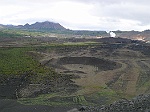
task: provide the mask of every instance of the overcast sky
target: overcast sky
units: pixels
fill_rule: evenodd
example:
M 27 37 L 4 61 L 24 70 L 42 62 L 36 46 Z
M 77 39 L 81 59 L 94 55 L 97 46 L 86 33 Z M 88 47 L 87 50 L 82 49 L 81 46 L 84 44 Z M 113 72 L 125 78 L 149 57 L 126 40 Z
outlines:
M 17 25 L 29 23 L 30 24 L 37 22 L 48 21 L 56 22 L 59 23 L 65 27 L 70 29 L 79 30 L 103 30 L 107 31 L 118 30 L 143 30 L 150 29 L 150 0 L 0 0 L 0 24 L 10 24 Z

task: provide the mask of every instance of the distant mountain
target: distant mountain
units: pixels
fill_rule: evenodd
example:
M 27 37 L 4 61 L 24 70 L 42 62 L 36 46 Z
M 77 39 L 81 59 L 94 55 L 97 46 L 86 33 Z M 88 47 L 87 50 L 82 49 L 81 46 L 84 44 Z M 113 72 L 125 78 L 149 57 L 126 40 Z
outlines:
M 70 34 L 77 35 L 84 35 L 91 36 L 104 37 L 108 37 L 111 35 L 105 31 L 97 31 L 81 30 L 71 30 L 67 29 L 58 23 L 51 22 L 47 21 L 43 22 L 37 22 L 33 24 L 31 24 L 31 25 L 27 23 L 28 24 L 15 26 L 13 25 L 6 25 L 0 24 L 0 29 L 4 28 L 8 28 L 13 29 L 13 28 L 18 29 L 33 30 L 36 31 L 40 31 L 58 33 Z M 113 31 L 116 35 L 116 37 L 120 37 L 125 38 L 136 40 L 140 40 L 148 42 L 150 42 L 150 30 L 140 31 L 124 31 L 116 30 L 118 31 Z
M 37 22 L 33 24 L 29 25 L 28 23 L 24 25 L 19 25 L 15 28 L 27 29 L 31 29 L 40 30 L 66 30 L 66 28 L 65 28 L 58 23 L 51 22 L 47 21 L 43 22 Z
M 14 29 L 12 28 L 19 29 L 33 30 L 42 31 L 63 31 L 67 30 L 67 29 L 63 27 L 63 26 L 58 23 L 51 22 L 47 21 L 43 22 L 37 22 L 33 24 L 29 25 L 28 23 L 24 25 L 20 25 L 16 26 L 12 25 L 6 25 L 0 24 L 0 28 L 9 28 Z

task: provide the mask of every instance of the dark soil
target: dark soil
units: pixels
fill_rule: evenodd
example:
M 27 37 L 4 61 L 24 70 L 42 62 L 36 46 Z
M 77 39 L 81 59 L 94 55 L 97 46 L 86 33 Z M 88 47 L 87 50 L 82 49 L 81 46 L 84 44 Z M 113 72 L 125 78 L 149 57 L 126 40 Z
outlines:
M 0 100 L 0 112 L 67 112 L 67 111 L 72 109 L 73 108 L 75 107 L 54 107 L 50 106 L 38 105 L 23 105 L 19 103 L 15 100 Z
M 43 82 L 36 83 L 32 83 L 30 82 L 30 78 L 26 73 L 26 76 L 24 76 L 25 74 L 19 77 L 15 77 L 15 76 L 10 78 L 4 79 L 7 80 L 2 83 L 4 84 L 0 84 L 0 99 L 15 99 L 23 97 L 35 97 L 41 94 L 44 94 L 56 92 L 61 92 L 61 91 L 65 92 L 69 94 L 70 92 L 70 94 L 78 90 L 80 88 L 70 79 L 79 78 L 78 76 L 62 74 L 59 74 L 55 79 L 51 80 L 43 79 Z
M 76 64 L 91 65 L 97 67 L 99 67 L 97 68 L 101 71 L 112 70 L 120 67 L 121 65 L 115 62 L 109 60 L 101 59 L 93 57 L 62 57 L 62 58 L 55 60 L 49 61 L 50 65 L 56 65 L 54 66 L 58 65 L 61 66 L 59 65 L 72 64 Z

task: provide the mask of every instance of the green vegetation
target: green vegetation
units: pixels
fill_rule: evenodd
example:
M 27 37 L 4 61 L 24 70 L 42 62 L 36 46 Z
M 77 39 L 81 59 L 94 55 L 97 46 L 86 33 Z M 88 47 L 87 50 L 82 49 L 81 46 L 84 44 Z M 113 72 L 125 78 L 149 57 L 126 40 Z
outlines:
M 64 43 L 61 45 L 68 46 L 85 46 L 96 45 L 100 45 L 100 43 L 98 42 L 66 42 L 68 43 Z
M 48 33 L 40 31 L 29 30 L 19 29 L 0 29 L 0 37 L 6 37 L 4 38 L 9 37 L 14 38 L 18 37 L 29 36 L 33 37 L 40 36 L 47 36 L 51 33 L 46 32 Z
M 107 103 L 111 103 L 110 102 L 114 101 L 119 98 L 118 94 L 113 90 L 111 89 L 105 88 L 107 89 L 103 89 L 97 93 L 99 97 L 103 97 L 107 98 Z
M 45 66 L 40 65 L 40 64 L 36 59 L 35 61 L 35 57 L 34 57 L 27 55 L 27 52 L 36 50 L 34 49 L 36 48 L 31 48 L 25 47 L 27 48 L 0 48 L 0 73 L 2 76 L 3 77 L 8 77 L 13 76 L 13 77 L 22 75 L 23 73 L 27 73 L 27 72 L 31 75 L 30 78 L 31 83 L 44 83 L 45 80 L 50 80 L 57 77 L 58 75 L 53 69 L 45 67 Z
M 40 36 L 45 34 L 41 32 L 30 31 L 17 29 L 1 29 L 0 32 L 0 37 L 6 37 L 4 38 L 9 37 L 11 38 L 12 36 L 13 38 L 16 37 L 29 36 L 38 36 L 39 35 Z
M 85 98 L 84 96 L 81 95 L 73 97 L 73 102 L 77 103 L 78 104 L 85 105 L 89 104 L 88 103 Z
M 4 38 L 9 37 L 14 37 L 12 38 L 16 37 L 20 37 L 22 35 L 16 32 L 18 31 L 9 30 L 5 29 L 2 30 L 1 28 L 0 33 L 0 37 L 6 37 Z
M 116 92 L 112 90 L 105 89 L 105 90 L 98 92 L 98 95 L 101 96 L 116 96 Z
M 32 50 L 32 48 L 0 48 L 0 74 L 18 74 L 26 72 L 30 70 L 32 70 L 36 69 L 39 65 L 39 63 L 27 55 L 26 52 Z
M 150 71 L 149 70 L 147 71 L 141 71 L 140 75 L 137 82 L 137 90 L 142 88 L 146 89 L 147 93 L 149 91 L 150 83 Z
M 90 103 L 86 101 L 85 97 L 81 95 L 77 96 L 63 96 L 58 93 L 50 93 L 52 94 L 47 94 L 41 95 L 35 98 L 21 98 L 17 101 L 21 103 L 21 104 L 30 105 L 42 105 L 57 106 L 61 106 L 77 104 L 82 105 L 86 105 L 90 104 Z
M 70 48 L 78 47 L 82 47 L 93 46 L 97 46 L 103 44 L 99 42 L 92 42 L 88 41 L 90 42 L 72 42 L 58 43 L 42 43 L 41 46 L 38 47 L 39 51 L 40 49 L 45 50 L 51 48 L 51 49 L 54 48 L 54 49 L 58 48 L 58 49 L 62 47 L 66 47 L 72 49 Z
M 49 102 L 44 101 L 47 100 L 58 95 L 54 94 L 43 94 L 45 95 L 41 95 L 35 98 L 20 98 L 18 101 L 23 104 L 30 105 L 41 104 L 46 105 L 50 105 Z
M 42 105 L 57 106 L 65 106 L 75 104 L 72 100 L 72 97 L 64 96 L 60 96 L 60 95 L 56 93 L 51 93 L 53 94 L 47 94 L 41 95 L 35 98 L 22 98 L 17 101 L 21 103 L 21 104 L 30 105 Z
M 150 71 L 142 71 L 140 74 L 138 81 L 137 86 L 140 87 L 146 84 L 147 85 L 146 83 L 149 82 L 150 78 Z

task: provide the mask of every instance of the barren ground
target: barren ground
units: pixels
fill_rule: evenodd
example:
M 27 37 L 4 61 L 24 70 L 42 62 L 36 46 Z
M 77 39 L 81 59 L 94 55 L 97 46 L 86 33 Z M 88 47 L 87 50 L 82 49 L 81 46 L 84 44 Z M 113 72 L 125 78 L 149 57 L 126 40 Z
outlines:
M 100 49 L 94 46 L 95 47 L 90 47 L 70 50 L 70 48 L 59 48 L 51 50 L 53 51 L 47 52 L 45 53 L 45 57 L 40 60 L 41 63 L 46 63 L 47 66 L 54 67 L 58 73 L 74 74 L 80 76 L 80 78 L 76 79 L 74 79 L 75 83 L 81 87 L 76 93 L 73 94 L 78 95 L 83 95 L 96 93 L 102 91 L 106 88 L 110 89 L 116 92 L 116 94 L 121 95 L 121 97 L 125 97 L 128 98 L 139 94 L 144 93 L 149 89 L 144 87 L 137 88 L 139 79 L 139 74 L 140 76 L 141 72 L 146 71 L 150 69 L 150 58 L 138 51 L 134 51 L 125 47 L 120 49 L 116 49 L 110 52 L 105 52 L 109 49 Z M 94 60 L 89 61 L 90 59 L 86 60 L 83 58 L 88 57 L 96 58 L 97 59 L 95 63 L 96 64 L 92 63 L 93 61 Z M 69 59 L 65 62 L 61 62 L 60 64 L 60 60 L 64 58 L 68 58 Z M 78 59 L 74 60 L 69 57 L 78 57 Z M 102 59 L 103 60 L 107 62 L 99 62 L 97 61 Z M 103 68 L 101 68 L 97 66 L 101 66 Z M 145 66 L 143 69 L 143 65 Z

